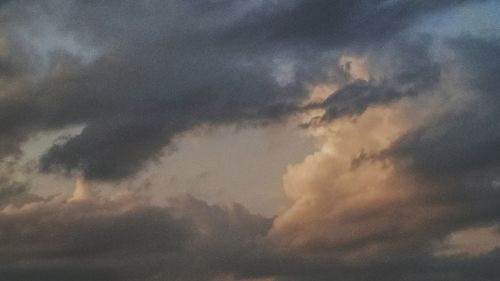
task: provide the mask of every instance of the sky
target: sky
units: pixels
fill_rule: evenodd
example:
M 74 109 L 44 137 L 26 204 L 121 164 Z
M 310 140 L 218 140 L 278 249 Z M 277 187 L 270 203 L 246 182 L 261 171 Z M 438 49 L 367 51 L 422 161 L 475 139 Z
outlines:
M 0 0 L 0 279 L 12 281 L 352 281 L 494 281 L 500 279 L 500 91 L 500 2 L 493 0 L 167 0 Z

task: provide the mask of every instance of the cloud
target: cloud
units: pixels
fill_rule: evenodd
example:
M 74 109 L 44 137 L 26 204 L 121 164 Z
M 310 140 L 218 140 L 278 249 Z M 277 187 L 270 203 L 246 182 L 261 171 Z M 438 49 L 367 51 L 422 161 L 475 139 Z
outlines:
M 356 281 L 377 278 L 394 281 L 406 278 L 413 280 L 445 280 L 447 276 L 455 276 L 457 280 L 466 280 L 475 274 L 486 280 L 492 280 L 497 272 L 498 252 L 494 250 L 486 254 L 475 256 L 433 256 L 415 252 L 391 256 L 380 259 L 347 260 L 338 254 L 351 248 L 341 247 L 333 251 L 318 250 L 308 251 L 294 251 L 282 248 L 280 243 L 276 244 L 276 236 L 269 236 L 269 231 L 278 224 L 271 219 L 249 213 L 243 206 L 237 204 L 225 206 L 211 205 L 189 196 L 171 198 L 166 206 L 152 206 L 145 197 L 135 193 L 118 192 L 108 197 L 95 196 L 86 200 L 76 201 L 64 196 L 46 198 L 34 196 L 29 202 L 7 201 L 0 202 L 0 259 L 3 265 L 0 272 L 8 280 L 108 280 L 160 280 L 165 278 L 182 281 L 201 280 L 279 280 L 294 281 L 343 279 Z M 396 195 L 379 202 L 379 206 L 392 206 L 400 197 Z M 397 236 L 401 234 L 387 235 L 388 243 L 394 243 Z M 389 212 L 382 211 L 370 216 L 372 218 Z M 336 229 L 337 235 L 341 235 L 345 229 Z M 385 224 L 402 224 L 399 220 Z M 358 235 L 351 235 L 349 239 L 359 239 Z M 410 226 L 415 220 L 403 223 Z M 372 212 L 374 207 L 365 206 Z
M 498 39 L 456 38 L 429 38 L 407 33 L 414 21 L 468 1 L 187 1 L 53 1 L 42 3 L 33 1 L 13 2 L 3 5 L 1 35 L 6 44 L 0 51 L 0 154 L 3 159 L 17 159 L 22 153 L 19 145 L 36 135 L 81 124 L 82 132 L 56 141 L 40 159 L 41 171 L 82 174 L 87 179 L 119 181 L 136 174 L 148 161 L 156 159 L 176 135 L 200 126 L 213 126 L 225 124 L 262 125 L 286 119 L 290 114 L 305 115 L 318 111 L 320 121 L 303 127 L 317 140 L 318 151 L 306 157 L 302 163 L 290 165 L 284 177 L 284 190 L 292 205 L 271 219 L 251 213 L 239 204 L 217 207 L 188 196 L 170 199 L 165 206 L 154 206 L 140 195 L 127 192 L 109 197 L 91 196 L 82 184 L 72 198 L 36 196 L 14 178 L 0 176 L 0 276 L 12 280 L 274 280 L 285 281 L 326 280 L 496 280 L 498 272 L 499 179 L 498 81 L 500 49 Z M 337 90 L 321 101 L 307 104 L 309 91 L 326 84 Z M 471 251 L 471 240 L 479 236 L 490 241 Z
M 168 278 L 179 280 L 215 280 L 218 274 L 236 272 L 240 263 L 257 262 L 260 244 L 270 224 L 270 220 L 249 213 L 242 206 L 236 205 L 225 208 L 208 205 L 191 197 L 173 198 L 169 207 L 154 207 L 137 195 L 124 193 L 108 198 L 96 198 L 83 201 L 77 201 L 59 197 L 51 198 L 40 198 L 24 204 L 3 203 L 0 208 L 1 240 L 0 256 L 3 266 L 0 273 L 10 280 L 154 280 Z
M 420 37 L 416 40 L 396 39 L 384 44 L 384 51 L 375 50 L 367 51 L 364 58 L 353 58 L 341 57 L 339 62 L 342 63 L 349 78 L 349 82 L 320 103 L 319 108 L 324 108 L 325 112 L 321 119 L 325 122 L 344 117 L 354 117 L 364 113 L 370 106 L 386 105 L 404 98 L 427 94 L 439 83 L 441 76 L 441 66 L 432 55 L 433 41 L 427 37 Z M 386 55 L 391 52 L 392 57 L 381 61 L 379 57 Z
M 456 58 L 451 66 L 461 73 L 461 91 L 468 91 L 464 94 L 457 93 L 466 97 L 465 105 L 458 107 L 443 114 L 434 121 L 417 128 L 398 142 L 392 150 L 398 156 L 404 157 L 409 155 L 415 169 L 430 176 L 437 172 L 442 176 L 457 176 L 467 171 L 484 170 L 498 166 L 496 159 L 490 152 L 495 150 L 498 146 L 498 127 L 495 121 L 498 116 L 496 107 L 499 103 L 497 95 L 499 85 L 493 74 L 499 70 L 499 63 L 495 59 L 500 52 L 500 45 L 498 40 L 488 40 L 469 38 L 462 38 L 448 42 Z
M 344 0 L 340 1 L 315 0 L 311 1 L 291 1 L 287 4 L 271 1 L 262 9 L 267 8 L 269 12 L 261 14 L 257 19 L 251 18 L 237 27 L 232 35 L 238 38 L 238 34 L 258 34 L 251 38 L 259 42 L 278 41 L 284 44 L 305 45 L 314 49 L 320 46 L 333 46 L 339 48 L 348 46 L 352 48 L 362 48 L 370 44 L 381 42 L 391 38 L 409 27 L 419 18 L 441 10 L 469 2 L 457 0 L 433 2 L 429 1 L 414 2 L 410 1 L 376 1 L 358 0 L 352 1 Z M 278 9 L 281 4 L 285 9 Z
M 432 235 L 431 230 L 420 228 L 437 216 L 449 216 L 450 212 L 446 206 L 436 206 L 420 198 L 418 183 L 414 182 L 409 176 L 399 174 L 393 163 L 377 157 L 371 159 L 362 155 L 376 155 L 391 145 L 411 124 L 403 107 L 398 110 L 375 108 L 367 111 L 356 119 L 355 125 L 348 118 L 312 130 L 321 130 L 319 138 L 323 139 L 319 150 L 305 159 L 303 163 L 290 166 L 284 178 L 284 186 L 287 196 L 294 201 L 293 206 L 278 216 L 274 223 L 272 235 L 278 243 L 286 247 L 296 248 L 300 251 L 337 255 L 341 258 L 358 260 L 378 256 L 385 252 L 414 246 L 418 241 L 428 239 L 422 235 Z M 440 231 L 437 226 L 433 231 Z
M 44 4 L 34 1 L 10 2 L 2 8 L 5 25 L 2 29 L 9 48 L 9 57 L 21 71 L 11 74 L 1 86 L 6 93 L 0 97 L 1 130 L 0 155 L 20 154 L 19 145 L 35 134 L 76 125 L 85 126 L 81 133 L 51 147 L 41 159 L 41 171 L 83 172 L 86 178 L 105 180 L 120 180 L 135 174 L 151 159 L 155 159 L 177 134 L 201 125 L 215 125 L 228 123 L 249 124 L 264 124 L 278 120 L 296 111 L 312 85 L 334 81 L 342 82 L 345 74 L 336 64 L 338 50 L 343 47 L 385 42 L 404 30 L 417 18 L 466 1 L 417 2 L 347 1 L 336 2 L 326 1 L 213 1 L 206 3 L 198 1 L 142 1 L 110 2 L 52 1 Z M 380 95 L 383 101 L 395 95 Z M 11 72 L 5 64 L 5 74 Z
M 380 262 L 394 265 L 393 275 L 383 280 L 399 280 L 404 277 L 416 280 L 440 280 L 449 274 L 465 281 L 471 273 L 454 268 L 459 263 L 474 263 L 472 258 L 464 258 L 471 252 L 470 247 L 476 234 L 493 240 L 477 249 L 480 256 L 495 256 L 496 235 L 475 233 L 464 235 L 469 230 L 496 229 L 500 215 L 497 209 L 499 191 L 494 184 L 498 170 L 494 155 L 496 138 L 497 100 L 498 82 L 493 78 L 500 64 L 492 61 L 498 51 L 498 42 L 466 37 L 449 41 L 442 48 L 452 56 L 438 57 L 440 71 L 422 71 L 430 76 L 408 75 L 422 83 L 422 87 L 409 88 L 416 94 L 398 94 L 386 88 L 373 88 L 368 81 L 356 81 L 338 90 L 323 102 L 327 104 L 329 99 L 336 99 L 332 105 L 335 111 L 327 107 L 322 118 L 327 122 L 308 128 L 318 140 L 319 150 L 305 158 L 303 163 L 291 165 L 284 177 L 285 192 L 294 204 L 274 220 L 270 236 L 279 247 L 311 256 L 335 258 L 348 263 L 369 267 Z M 415 263 L 429 263 L 429 267 L 420 274 L 405 270 L 415 267 Z M 459 254 L 457 258 L 433 257 L 442 252 Z M 397 266 L 393 259 L 406 260 Z M 358 276 L 352 280 L 365 280 Z M 406 67 L 415 69 L 411 63 Z M 405 73 L 400 69 L 394 73 Z
M 448 236 L 442 248 L 435 253 L 438 255 L 470 255 L 474 256 L 487 254 L 493 251 L 500 246 L 500 235 L 496 227 L 484 227 L 480 228 L 471 228 L 455 232 Z

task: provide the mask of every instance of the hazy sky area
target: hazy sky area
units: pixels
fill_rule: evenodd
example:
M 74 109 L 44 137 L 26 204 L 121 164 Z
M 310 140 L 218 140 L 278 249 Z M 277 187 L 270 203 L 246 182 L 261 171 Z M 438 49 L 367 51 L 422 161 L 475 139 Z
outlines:
M 0 281 L 308 281 L 500 281 L 500 39 L 500 2 L 495 0 L 173 0 L 63 0 L 0 0 Z

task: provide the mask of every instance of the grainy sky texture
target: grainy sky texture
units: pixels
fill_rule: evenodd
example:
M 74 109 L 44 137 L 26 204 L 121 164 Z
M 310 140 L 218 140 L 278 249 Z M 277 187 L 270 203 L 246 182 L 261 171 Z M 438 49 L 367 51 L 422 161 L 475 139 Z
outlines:
M 133 0 L 0 0 L 0 281 L 143 281 L 164 280 L 187 281 L 494 281 L 500 279 L 500 23 L 500 2 L 493 0 Z

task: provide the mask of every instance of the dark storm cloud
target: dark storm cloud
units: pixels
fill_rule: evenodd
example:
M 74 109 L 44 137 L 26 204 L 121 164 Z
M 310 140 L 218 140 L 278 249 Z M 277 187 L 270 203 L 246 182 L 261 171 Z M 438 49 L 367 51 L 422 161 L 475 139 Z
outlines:
M 319 107 L 325 109 L 325 113 L 322 117 L 322 121 L 329 121 L 346 116 L 354 116 L 362 114 L 369 106 L 384 105 L 400 99 L 404 97 L 412 97 L 423 93 L 434 85 L 439 81 L 440 72 L 438 64 L 432 64 L 416 70 L 411 70 L 407 72 L 401 72 L 398 76 L 393 79 L 380 81 L 381 82 L 358 80 L 353 82 L 338 90 L 322 102 Z M 411 64 L 411 68 L 416 67 Z
M 498 40 L 492 40 L 469 38 L 462 38 L 449 41 L 455 57 L 452 67 L 459 70 L 462 74 L 461 79 L 465 89 L 469 96 L 465 106 L 448 112 L 430 122 L 424 124 L 405 135 L 386 153 L 401 162 L 403 167 L 408 169 L 423 181 L 427 181 L 441 186 L 441 194 L 448 194 L 438 200 L 445 202 L 452 202 L 466 206 L 467 214 L 463 219 L 468 222 L 491 221 L 499 218 L 500 214 L 497 207 L 499 203 L 498 173 L 500 169 L 499 152 L 500 146 L 500 127 L 497 121 L 500 117 L 498 109 L 500 105 L 499 93 L 500 83 L 496 77 L 500 69 L 500 44 Z
M 250 213 L 239 205 L 224 208 L 210 205 L 189 197 L 178 198 L 172 201 L 170 207 L 153 207 L 132 194 L 110 200 L 89 200 L 74 202 L 40 198 L 29 203 L 15 206 L 3 204 L 0 219 L 1 230 L 0 245 L 1 276 L 10 280 L 154 280 L 162 279 L 181 280 L 216 280 L 218 275 L 237 271 L 237 264 L 249 265 L 256 263 L 261 254 L 268 255 L 264 242 L 264 237 L 270 225 L 270 220 Z
M 500 42 L 496 40 L 486 40 L 469 38 L 454 39 L 448 43 L 457 57 L 453 67 L 464 71 L 463 80 L 467 87 L 466 91 L 471 93 L 472 98 L 465 108 L 448 113 L 437 120 L 418 128 L 400 140 L 394 149 L 396 154 L 403 157 L 408 156 L 417 170 L 429 175 L 453 177 L 483 170 L 499 168 L 500 160 L 497 153 L 500 147 L 500 124 L 496 121 L 500 116 L 498 109 L 500 105 L 499 91 L 500 83 L 496 76 L 500 69 Z
M 4 86 L 10 93 L 0 98 L 1 155 L 19 153 L 19 145 L 35 133 L 75 125 L 84 125 L 83 131 L 66 142 L 54 145 L 41 159 L 42 171 L 82 171 L 86 177 L 107 180 L 121 179 L 134 174 L 149 160 L 156 157 L 175 135 L 199 125 L 232 123 L 261 124 L 280 118 L 294 111 L 311 84 L 341 79 L 341 70 L 335 71 L 335 60 L 328 54 L 337 47 L 384 40 L 404 29 L 418 17 L 464 1 L 420 1 L 415 3 L 407 1 L 293 1 L 289 2 L 255 1 L 119 1 L 94 1 L 44 2 L 27 1 L 9 3 L 3 15 L 7 42 L 11 44 L 9 53 L 25 71 L 10 78 Z M 95 49 L 98 58 L 86 63 L 63 47 L 75 40 L 88 49 Z M 26 32 L 48 34 L 46 41 L 26 40 Z M 49 53 L 44 53 L 48 41 L 62 42 Z M 293 70 L 281 71 L 292 64 Z M 4 73 L 12 73 L 6 64 Z M 292 37 L 294 44 L 288 44 Z
M 432 93 L 439 84 L 441 77 L 442 65 L 431 55 L 431 47 L 434 41 L 423 35 L 416 40 L 408 40 L 398 37 L 380 46 L 381 51 L 377 49 L 364 53 L 367 59 L 366 68 L 376 70 L 378 77 L 367 77 L 362 80 L 351 76 L 351 61 L 347 61 L 342 67 L 345 75 L 345 81 L 342 87 L 334 92 L 322 102 L 310 104 L 294 110 L 304 110 L 320 108 L 326 110 L 321 119 L 326 123 L 342 117 L 355 117 L 361 115 L 371 106 L 386 105 L 406 97 L 410 98 L 419 95 Z M 391 62 L 390 69 L 383 69 L 388 67 L 378 59 L 387 53 L 391 53 Z
M 249 125 L 273 123 L 293 113 L 316 108 L 325 108 L 324 122 L 335 122 L 337 118 L 359 116 L 372 106 L 385 106 L 407 97 L 413 102 L 423 94 L 438 96 L 447 81 L 443 75 L 455 69 L 464 84 L 451 85 L 451 92 L 467 92 L 470 98 L 462 108 L 448 109 L 401 137 L 387 152 L 374 156 L 361 153 L 350 171 L 362 168 L 365 163 L 393 159 L 399 174 L 418 181 L 417 191 L 399 196 L 399 182 L 391 189 L 374 190 L 376 200 L 351 204 L 349 195 L 332 204 L 330 188 L 321 189 L 319 198 L 306 198 L 307 212 L 319 206 L 318 216 L 298 222 L 298 232 L 311 226 L 310 221 L 324 227 L 308 251 L 281 248 L 269 234 L 277 220 L 251 214 L 243 206 L 219 207 L 188 197 L 171 199 L 167 207 L 156 207 L 131 194 L 106 199 L 66 200 L 60 197 L 44 198 L 29 193 L 27 187 L 9 178 L 0 178 L 0 277 L 10 281 L 122 280 L 129 281 L 172 280 L 187 281 L 262 278 L 291 281 L 345 280 L 349 281 L 380 280 L 391 281 L 496 280 L 499 275 L 499 249 L 479 256 L 435 256 L 434 249 L 451 233 L 464 228 L 498 224 L 500 139 L 498 82 L 500 47 L 498 40 L 458 39 L 447 43 L 454 56 L 434 60 L 430 50 L 432 42 L 417 38 L 418 44 L 409 43 L 401 34 L 418 18 L 467 1 L 194 1 L 185 1 L 10 1 L 1 15 L 2 33 L 10 48 L 0 61 L 0 156 L 20 156 L 20 145 L 34 135 L 82 124 L 82 132 L 54 144 L 39 161 L 43 171 L 82 172 L 87 179 L 118 180 L 133 175 L 171 143 L 173 137 L 197 126 L 235 123 Z M 371 62 L 387 60 L 389 65 L 373 63 L 382 76 L 356 81 L 338 64 L 339 48 L 352 47 Z M 301 106 L 309 87 L 326 82 L 336 82 L 340 88 L 322 103 Z M 351 252 L 375 247 L 372 255 L 350 260 Z M 78 43 L 95 56 L 88 60 L 72 48 Z M 334 245 L 320 241 L 322 236 L 332 237 L 339 234 L 342 242 Z M 339 217 L 327 213 L 343 203 L 349 206 Z M 322 161 L 327 177 L 333 168 Z M 54 47 L 47 41 L 57 41 L 63 45 Z M 37 31 L 49 40 L 37 39 Z M 358 195 L 354 189 L 345 193 Z
M 496 76 L 499 70 L 500 42 L 496 39 L 482 39 L 466 37 L 448 41 L 447 45 L 454 58 L 442 67 L 459 74 L 458 82 L 452 86 L 451 91 L 456 96 L 464 95 L 463 104 L 449 108 L 443 108 L 435 112 L 436 116 L 405 134 L 386 151 L 382 153 L 382 157 L 388 157 L 396 161 L 399 170 L 417 180 L 422 186 L 418 193 L 423 203 L 454 209 L 437 225 L 427 228 L 425 235 L 436 238 L 446 233 L 472 225 L 495 224 L 500 218 L 498 209 L 500 194 L 498 175 L 500 168 L 499 156 L 500 142 L 500 127 L 497 121 L 500 117 L 498 109 L 500 105 L 499 92 L 500 84 Z M 492 277 L 483 277 L 487 280 Z M 464 275 L 459 275 L 458 280 Z
M 393 37 L 412 24 L 420 17 L 446 8 L 456 6 L 468 2 L 463 0 L 426 1 L 348 0 L 333 1 L 325 0 L 313 0 L 309 1 L 290 1 L 286 4 L 269 1 L 266 7 L 268 11 L 250 19 L 238 26 L 237 32 L 249 33 L 259 35 L 254 37 L 248 37 L 260 42 L 277 41 L 287 44 L 301 45 L 305 44 L 312 48 L 322 45 L 340 47 L 348 46 L 358 48 L 374 42 L 379 42 Z M 232 33 L 230 34 L 238 39 L 238 34 Z M 279 10 L 280 4 L 285 8 Z
M 316 280 L 370 280 L 377 279 L 390 281 L 407 280 L 448 280 L 451 275 L 456 280 L 466 280 L 473 276 L 492 281 L 499 272 L 496 264 L 499 260 L 498 250 L 479 257 L 461 257 L 437 258 L 418 252 L 401 254 L 355 263 L 343 261 L 334 255 L 306 255 L 276 249 L 266 236 L 273 220 L 250 213 L 240 205 L 224 207 L 213 206 L 188 196 L 170 199 L 168 207 L 155 207 L 133 194 L 126 194 L 109 199 L 88 199 L 81 201 L 66 201 L 62 198 L 45 199 L 38 197 L 28 203 L 11 205 L 7 202 L 0 202 L 0 260 L 2 264 L 0 271 L 1 277 L 14 281 L 50 280 L 55 281 L 123 280 L 128 281 L 168 280 L 191 281 L 245 280 L 271 277 L 275 280 L 299 281 Z

